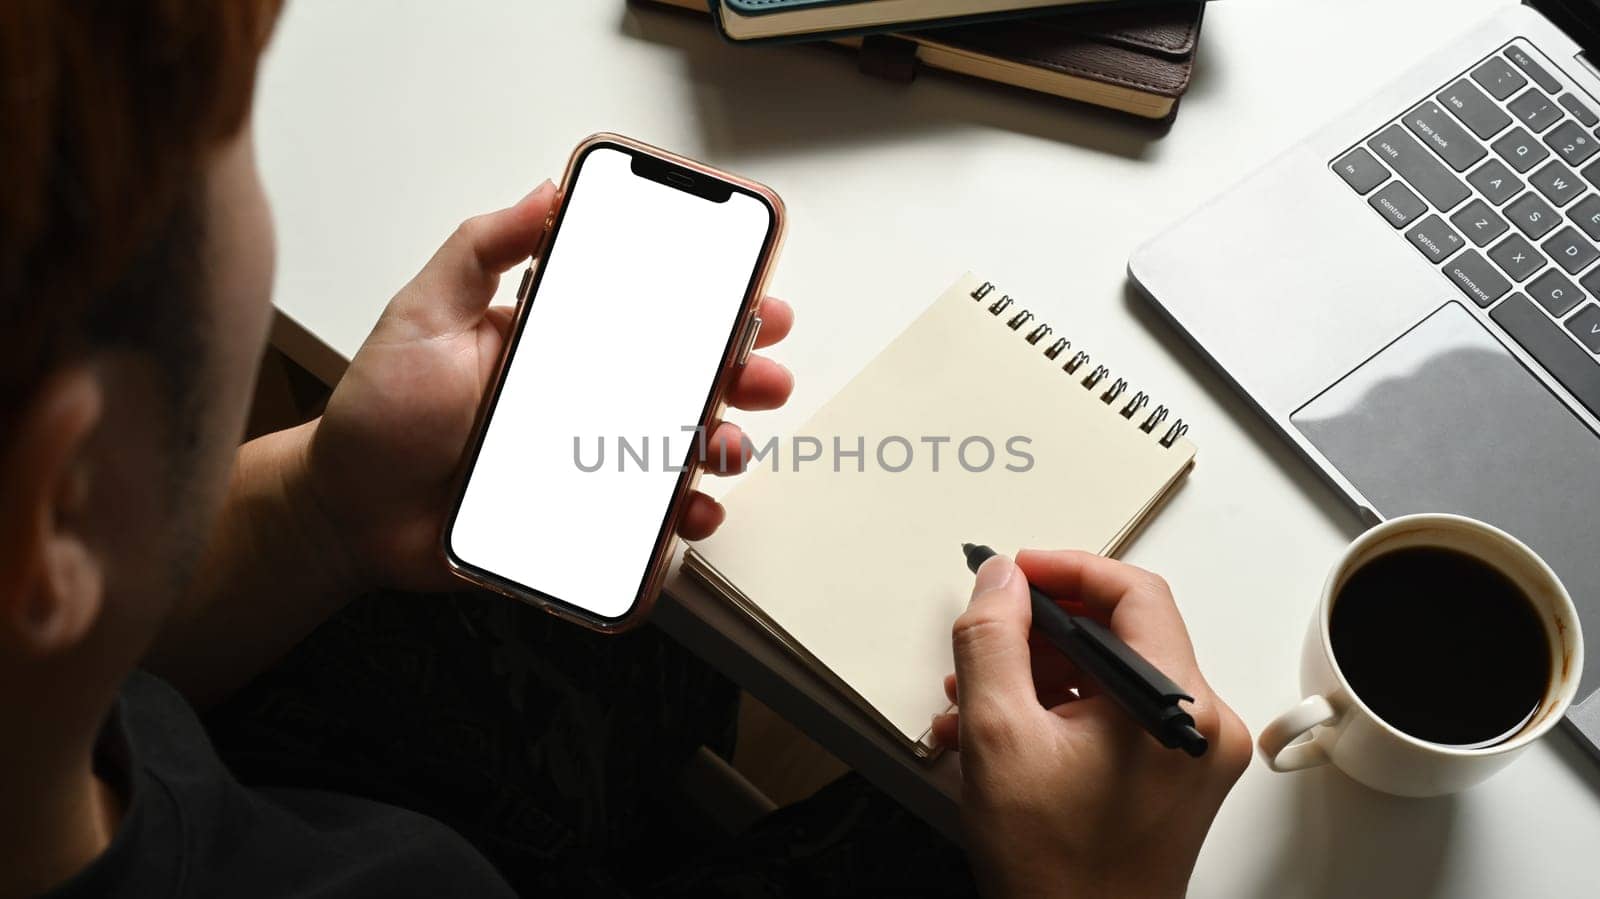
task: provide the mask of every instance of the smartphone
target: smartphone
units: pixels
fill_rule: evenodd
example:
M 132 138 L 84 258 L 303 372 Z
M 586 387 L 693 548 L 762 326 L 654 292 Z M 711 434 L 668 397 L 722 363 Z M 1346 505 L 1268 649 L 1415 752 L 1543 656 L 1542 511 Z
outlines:
M 569 161 L 538 261 L 523 277 L 518 308 L 502 359 L 481 406 L 443 534 L 443 550 L 451 571 L 470 581 L 600 631 L 619 631 L 643 620 L 660 589 L 674 546 L 676 528 L 697 479 L 707 431 L 721 416 L 725 395 L 757 338 L 759 301 L 782 241 L 785 216 L 780 198 L 764 186 L 616 134 L 599 134 L 580 143 Z

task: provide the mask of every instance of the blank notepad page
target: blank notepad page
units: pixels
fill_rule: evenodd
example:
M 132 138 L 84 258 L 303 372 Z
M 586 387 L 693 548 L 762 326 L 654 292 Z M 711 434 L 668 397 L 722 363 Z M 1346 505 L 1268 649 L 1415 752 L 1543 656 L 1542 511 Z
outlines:
M 1106 374 L 1085 387 L 1096 366 L 1085 362 L 1066 372 L 1076 352 L 1056 346 L 1061 336 L 970 274 L 955 284 L 794 434 L 778 441 L 775 454 L 752 462 L 751 472 L 726 498 L 727 521 L 715 536 L 696 547 L 707 563 L 795 649 L 826 668 L 864 705 L 914 744 L 922 739 L 934 714 L 946 708 L 941 678 L 953 669 L 949 629 L 968 599 L 973 578 L 959 548 L 963 542 L 986 543 L 1009 555 L 1022 548 L 1074 548 L 1112 553 L 1192 465 L 1194 446 L 1126 386 L 1104 402 L 1117 379 Z

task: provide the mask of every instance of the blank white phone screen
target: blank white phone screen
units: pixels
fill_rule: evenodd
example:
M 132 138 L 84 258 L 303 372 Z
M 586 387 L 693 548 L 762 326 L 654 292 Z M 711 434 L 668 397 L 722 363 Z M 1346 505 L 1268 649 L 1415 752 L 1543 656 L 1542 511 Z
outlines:
M 584 157 L 528 310 L 527 319 L 470 475 L 449 539 L 456 560 L 600 617 L 617 618 L 629 611 L 642 585 L 683 464 L 696 448 L 695 426 L 707 402 L 773 217 L 765 202 L 736 190 L 722 203 L 634 174 L 629 154 L 602 144 Z

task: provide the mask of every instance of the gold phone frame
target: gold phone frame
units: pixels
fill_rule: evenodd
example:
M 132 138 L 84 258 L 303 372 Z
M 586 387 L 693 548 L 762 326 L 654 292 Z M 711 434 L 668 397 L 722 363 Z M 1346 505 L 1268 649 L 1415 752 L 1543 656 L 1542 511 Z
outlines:
M 721 364 L 698 423 L 706 436 L 726 411 L 726 395 L 742 369 L 760 328 L 759 307 L 786 233 L 785 206 L 777 194 L 765 185 L 621 135 L 602 131 L 585 139 L 572 152 L 540 241 L 518 293 L 518 303 L 506 345 L 482 399 L 452 487 L 449 511 L 438 546 L 451 573 L 465 581 L 540 608 L 562 618 L 600 633 L 619 633 L 646 620 L 665 580 L 677 540 L 677 530 L 702 471 L 693 451 L 678 479 L 639 588 L 626 612 L 616 618 L 603 617 L 459 559 L 451 547 L 451 538 L 471 473 L 477 462 L 488 425 L 525 326 L 532 299 L 541 280 L 545 251 L 552 247 L 566 210 L 566 202 L 584 159 L 596 148 L 610 146 L 723 182 L 734 190 L 755 196 L 769 209 L 771 223 L 724 350 Z

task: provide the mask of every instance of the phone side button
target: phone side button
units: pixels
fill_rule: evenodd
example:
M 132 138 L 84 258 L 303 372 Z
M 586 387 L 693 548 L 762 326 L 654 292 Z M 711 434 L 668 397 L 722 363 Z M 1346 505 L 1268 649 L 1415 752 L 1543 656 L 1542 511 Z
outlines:
M 741 366 L 745 364 L 756 342 L 762 323 L 762 318 L 754 317 L 751 322 L 736 360 L 736 365 Z
M 524 270 L 521 281 L 516 293 L 516 297 L 519 302 L 525 300 L 527 295 L 533 271 L 531 265 Z

